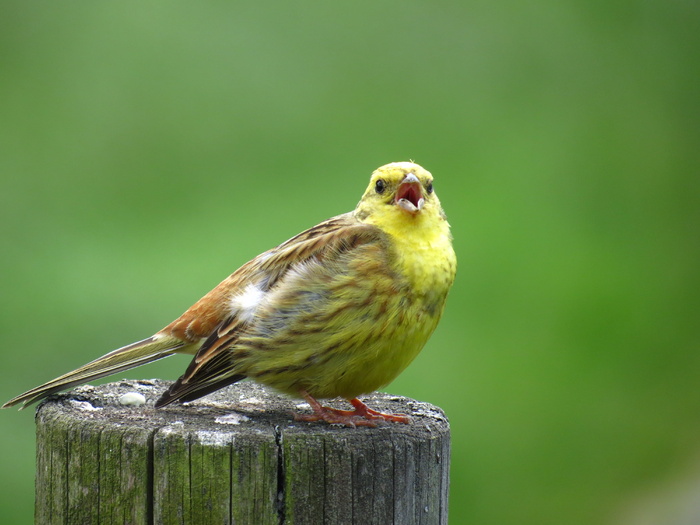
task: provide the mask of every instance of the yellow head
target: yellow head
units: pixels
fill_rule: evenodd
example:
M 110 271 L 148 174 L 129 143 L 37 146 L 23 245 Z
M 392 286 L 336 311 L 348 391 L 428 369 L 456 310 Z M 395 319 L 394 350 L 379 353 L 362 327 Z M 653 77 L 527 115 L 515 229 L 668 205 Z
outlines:
M 433 225 L 446 219 L 438 198 L 433 189 L 433 176 L 426 170 L 417 164 L 410 162 L 396 162 L 381 167 L 373 172 L 369 185 L 355 211 L 355 215 L 360 221 L 376 225 L 389 233 L 400 235 L 406 233 L 406 229 L 413 229 Z

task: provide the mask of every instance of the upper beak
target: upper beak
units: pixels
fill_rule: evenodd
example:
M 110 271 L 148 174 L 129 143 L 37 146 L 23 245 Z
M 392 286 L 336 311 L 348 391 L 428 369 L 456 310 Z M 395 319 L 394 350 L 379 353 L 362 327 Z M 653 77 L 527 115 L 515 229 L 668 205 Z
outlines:
M 400 184 L 396 193 L 396 204 L 406 211 L 412 214 L 418 213 L 422 208 L 424 204 L 424 200 L 422 192 L 422 186 L 415 174 L 409 173 Z

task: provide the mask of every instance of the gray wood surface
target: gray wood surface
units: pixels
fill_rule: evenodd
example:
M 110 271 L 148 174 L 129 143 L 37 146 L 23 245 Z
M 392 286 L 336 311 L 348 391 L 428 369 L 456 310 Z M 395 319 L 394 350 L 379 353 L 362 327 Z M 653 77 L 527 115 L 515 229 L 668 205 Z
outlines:
M 378 393 L 361 398 L 373 409 L 410 414 L 411 424 L 381 423 L 375 428 L 351 428 L 293 421 L 292 413 L 310 411 L 306 403 L 277 394 L 251 382 L 239 383 L 191 403 L 154 410 L 153 403 L 170 383 L 158 380 L 117 382 L 97 387 L 87 386 L 48 399 L 37 411 L 36 523 L 193 524 L 447 524 L 450 446 L 449 423 L 440 408 L 406 398 Z M 118 399 L 127 392 L 141 392 L 147 400 L 144 406 L 123 406 Z M 334 401 L 332 405 L 347 409 L 344 402 Z

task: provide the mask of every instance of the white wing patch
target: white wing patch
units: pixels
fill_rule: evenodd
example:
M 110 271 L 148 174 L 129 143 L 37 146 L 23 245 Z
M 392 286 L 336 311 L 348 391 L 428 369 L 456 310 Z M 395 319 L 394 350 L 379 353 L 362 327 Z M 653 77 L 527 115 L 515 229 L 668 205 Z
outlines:
M 233 314 L 238 316 L 242 320 L 248 322 L 252 320 L 265 295 L 264 291 L 254 284 L 249 284 L 242 292 L 232 297 L 230 301 L 231 310 Z

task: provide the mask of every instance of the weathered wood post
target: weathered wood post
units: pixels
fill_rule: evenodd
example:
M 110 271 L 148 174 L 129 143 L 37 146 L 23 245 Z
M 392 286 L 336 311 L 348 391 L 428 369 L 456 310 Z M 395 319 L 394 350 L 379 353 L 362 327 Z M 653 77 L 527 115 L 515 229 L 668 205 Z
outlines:
M 291 413 L 305 408 L 299 401 L 280 396 L 253 383 L 239 383 L 187 405 L 155 410 L 152 404 L 169 383 L 154 381 L 124 381 L 96 387 L 86 386 L 43 403 L 37 411 L 36 523 L 163 524 L 365 524 L 447 524 L 450 446 L 448 421 L 441 410 L 431 405 L 387 394 L 375 394 L 364 399 L 375 409 L 411 414 L 412 421 L 409 425 L 385 423 L 375 428 L 349 428 L 293 421 Z M 137 407 L 139 396 L 132 392 L 142 393 L 147 403 Z

